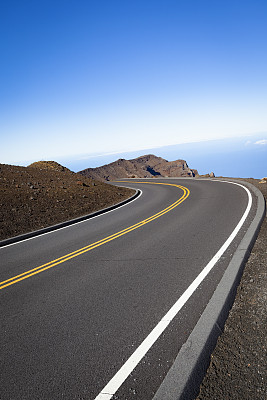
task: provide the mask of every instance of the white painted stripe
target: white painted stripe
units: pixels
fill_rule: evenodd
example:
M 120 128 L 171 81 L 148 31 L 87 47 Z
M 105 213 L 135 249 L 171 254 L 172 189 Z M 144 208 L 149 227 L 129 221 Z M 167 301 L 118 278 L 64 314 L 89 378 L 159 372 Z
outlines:
M 221 181 L 215 180 L 218 182 L 230 183 L 241 187 L 248 193 L 248 203 L 245 211 L 242 217 L 232 233 L 223 245 L 201 272 L 177 301 L 159 322 L 156 326 L 145 339 L 120 369 L 101 391 L 95 400 L 110 400 L 131 373 L 148 351 L 178 313 L 197 288 L 211 270 L 234 239 L 245 221 L 250 211 L 252 204 L 252 197 L 250 191 L 244 186 L 238 183 L 225 181 Z
M 140 193 L 136 198 L 126 203 L 111 210 L 109 210 L 98 215 L 91 217 L 87 217 L 89 218 L 84 220 L 72 223 L 71 224 L 60 228 L 54 229 L 51 231 L 40 234 L 38 234 L 35 236 L 25 239 L 20 240 L 16 242 L 2 246 L 1 245 L 0 250 L 10 246 L 17 245 L 26 241 L 27 241 L 38 238 L 42 236 L 57 232 L 58 231 L 68 228 L 70 228 L 75 225 L 87 222 L 93 219 L 107 214 L 125 206 L 128 205 L 138 199 L 143 193 L 141 189 L 139 189 Z M 127 186 L 127 188 L 136 190 L 136 188 L 132 188 Z M 102 210 L 97 210 L 100 211 Z

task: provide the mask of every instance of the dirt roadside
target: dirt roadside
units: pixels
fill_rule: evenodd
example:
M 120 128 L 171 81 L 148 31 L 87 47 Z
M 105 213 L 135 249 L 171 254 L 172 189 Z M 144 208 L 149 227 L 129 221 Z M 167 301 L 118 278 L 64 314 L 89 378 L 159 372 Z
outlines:
M 210 365 L 201 386 L 197 400 L 260 400 L 267 399 L 267 274 L 267 220 L 265 216 L 258 236 L 245 267 L 232 309 L 231 309 L 222 334 L 218 339 L 217 344 L 211 356 Z M 260 184 L 259 180 L 245 179 L 260 189 L 267 202 L 267 183 Z
M 66 168 L 54 162 L 40 162 L 42 168 L 36 167 L 23 167 L 0 164 L 0 240 L 2 240 L 29 232 L 82 216 L 115 204 L 120 202 L 128 198 L 136 192 L 126 188 L 120 188 L 97 181 L 72 172 Z

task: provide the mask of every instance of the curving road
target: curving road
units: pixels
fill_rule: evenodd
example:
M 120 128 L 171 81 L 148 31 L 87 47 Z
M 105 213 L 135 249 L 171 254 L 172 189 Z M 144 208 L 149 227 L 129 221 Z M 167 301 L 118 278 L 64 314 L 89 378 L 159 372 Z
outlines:
M 142 189 L 142 196 L 127 205 L 86 221 L 28 240 L 0 248 L 1 363 L 0 384 L 0 400 L 19 399 L 110 399 L 115 392 L 113 399 L 152 399 L 181 348 L 198 320 L 219 282 L 257 207 L 253 195 L 251 209 L 249 203 L 250 194 L 241 186 L 219 181 L 184 179 L 156 179 L 117 184 Z M 239 223 L 245 212 L 249 215 L 237 234 L 218 257 L 214 259 Z M 211 270 L 196 283 L 196 279 L 212 260 Z

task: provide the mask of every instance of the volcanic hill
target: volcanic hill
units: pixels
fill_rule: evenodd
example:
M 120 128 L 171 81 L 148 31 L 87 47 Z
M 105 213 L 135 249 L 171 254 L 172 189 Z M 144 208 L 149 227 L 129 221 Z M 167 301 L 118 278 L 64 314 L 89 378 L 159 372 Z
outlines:
M 116 161 L 97 168 L 88 168 L 78 172 L 83 175 L 94 179 L 110 181 L 122 178 L 142 178 L 165 177 L 193 177 L 198 174 L 197 170 L 189 168 L 185 160 L 168 161 L 160 157 L 153 155 L 146 155 L 130 160 L 120 159 Z

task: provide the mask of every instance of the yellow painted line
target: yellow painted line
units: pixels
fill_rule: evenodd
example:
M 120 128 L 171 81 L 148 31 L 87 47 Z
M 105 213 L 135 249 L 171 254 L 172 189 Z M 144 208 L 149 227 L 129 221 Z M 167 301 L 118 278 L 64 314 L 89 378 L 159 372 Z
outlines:
M 115 239 L 128 233 L 160 217 L 170 211 L 176 207 L 180 204 L 189 196 L 190 192 L 187 188 L 179 185 L 166 183 L 152 182 L 135 182 L 138 183 L 155 184 L 173 186 L 177 187 L 183 191 L 183 195 L 175 202 L 166 208 L 150 217 L 114 234 L 100 240 L 68 254 L 35 268 L 10 278 L 4 281 L 0 282 L 0 290 L 30 277 L 51 268 L 56 266 L 64 262 L 96 248 Z M 117 181 L 120 182 L 130 182 L 124 181 Z

